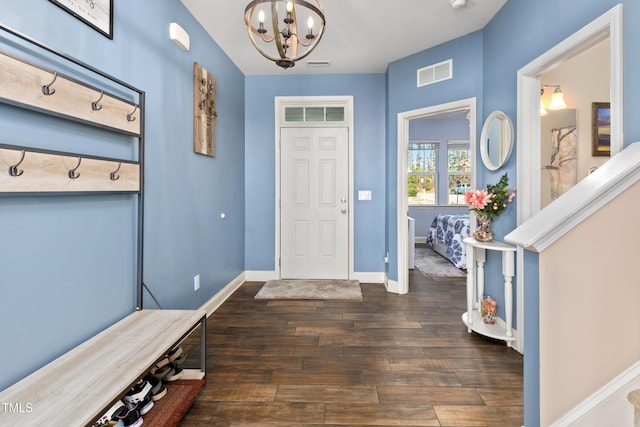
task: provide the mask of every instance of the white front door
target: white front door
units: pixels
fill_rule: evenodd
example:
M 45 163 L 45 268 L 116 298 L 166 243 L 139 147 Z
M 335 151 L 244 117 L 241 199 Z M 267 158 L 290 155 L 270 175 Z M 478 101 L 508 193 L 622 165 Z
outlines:
M 308 128 L 281 128 L 280 148 L 281 158 L 281 278 L 286 279 L 348 279 L 349 253 L 349 214 L 348 127 L 326 128 Z

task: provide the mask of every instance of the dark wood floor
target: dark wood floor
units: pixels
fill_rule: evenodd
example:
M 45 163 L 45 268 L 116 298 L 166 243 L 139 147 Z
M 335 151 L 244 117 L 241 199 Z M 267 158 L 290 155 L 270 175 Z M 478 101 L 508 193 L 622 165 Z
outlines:
M 523 422 L 523 399 L 522 356 L 502 343 L 468 333 L 460 317 L 465 308 L 465 278 L 427 278 L 415 269 L 410 276 L 410 293 L 406 295 L 390 294 L 379 284 L 362 284 L 363 302 L 254 300 L 262 283 L 247 282 L 227 300 L 207 321 L 207 384 L 182 422 L 182 427 L 205 426 L 247 427 L 268 425 L 309 426 L 317 425 L 380 426 L 521 426 Z

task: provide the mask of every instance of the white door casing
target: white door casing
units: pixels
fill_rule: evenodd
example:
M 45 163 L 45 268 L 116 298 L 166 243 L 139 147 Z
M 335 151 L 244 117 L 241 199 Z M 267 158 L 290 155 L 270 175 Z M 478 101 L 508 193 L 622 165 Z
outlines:
M 348 279 L 349 275 L 349 170 L 348 129 L 344 127 L 306 127 L 302 128 L 281 128 L 280 160 L 281 170 L 281 278 L 292 279 Z
M 516 141 L 518 202 L 517 207 L 517 225 L 519 226 L 540 211 L 541 154 L 540 117 L 539 111 L 541 75 L 555 65 L 571 58 L 607 38 L 610 40 L 610 54 L 609 58 L 610 74 L 611 137 L 611 157 L 622 151 L 624 143 L 623 129 L 623 31 L 623 4 L 618 4 L 519 70 L 517 76 L 517 137 Z M 524 291 L 526 274 L 518 274 L 516 278 L 518 334 L 515 349 L 524 354 Z M 516 271 L 524 272 L 524 248 L 518 246 Z
M 275 118 L 274 130 L 275 166 L 275 231 L 274 237 L 275 249 L 274 270 L 272 274 L 257 275 L 258 280 L 282 279 L 281 270 L 281 171 L 280 137 L 282 128 L 293 127 L 343 127 L 348 129 L 348 169 L 348 187 L 349 191 L 348 198 L 348 239 L 349 243 L 348 252 L 348 269 L 349 279 L 357 279 L 358 275 L 354 271 L 354 141 L 354 96 L 276 96 L 274 100 Z M 294 107 L 315 107 L 315 106 L 344 108 L 344 116 L 342 121 L 319 122 L 289 121 L 286 114 L 287 108 Z
M 476 98 L 470 98 L 443 104 L 421 108 L 414 110 L 398 113 L 397 118 L 397 198 L 397 260 L 398 268 L 397 275 L 398 279 L 394 284 L 390 279 L 387 287 L 389 291 L 400 294 L 405 294 L 409 292 L 408 258 L 408 203 L 407 194 L 408 176 L 407 165 L 408 159 L 409 121 L 422 117 L 465 108 L 469 108 L 469 136 L 471 155 L 471 164 L 476 165 Z M 471 187 L 475 188 L 476 176 L 476 171 L 474 167 L 471 177 Z

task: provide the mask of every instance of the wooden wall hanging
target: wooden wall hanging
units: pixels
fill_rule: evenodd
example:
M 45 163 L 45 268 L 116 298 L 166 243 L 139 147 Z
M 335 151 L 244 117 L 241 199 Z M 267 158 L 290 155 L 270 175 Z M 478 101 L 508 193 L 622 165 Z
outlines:
M 194 152 L 215 158 L 216 138 L 215 140 L 216 128 L 216 119 L 217 115 L 216 106 L 216 80 L 208 71 L 196 62 L 194 62 Z

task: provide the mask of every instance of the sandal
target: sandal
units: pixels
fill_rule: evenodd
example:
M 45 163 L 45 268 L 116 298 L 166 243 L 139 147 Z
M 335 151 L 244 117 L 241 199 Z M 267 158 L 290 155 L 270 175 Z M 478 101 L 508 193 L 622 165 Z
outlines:
M 168 357 L 164 357 L 155 364 L 155 367 L 159 368 L 164 366 L 171 362 L 170 361 Z
M 163 379 L 163 381 L 168 382 L 176 381 L 177 380 L 183 376 L 183 369 L 175 366 L 173 364 L 169 364 L 168 367 L 170 367 L 170 371 L 167 373 Z
M 180 366 L 183 364 L 187 357 L 187 355 L 186 353 L 182 353 L 181 355 L 175 358 L 172 362 L 174 366 Z
M 151 400 L 155 402 L 159 400 L 167 394 L 167 390 L 163 382 L 159 379 L 152 376 L 148 376 L 144 379 L 151 384 L 152 387 L 150 393 Z
M 174 362 L 183 352 L 183 351 L 182 347 L 178 347 L 178 348 L 171 350 L 168 355 L 168 358 L 170 362 Z
M 164 378 L 171 370 L 171 366 L 172 365 L 168 364 L 164 366 L 159 368 L 155 367 L 150 370 L 150 375 L 160 380 Z

